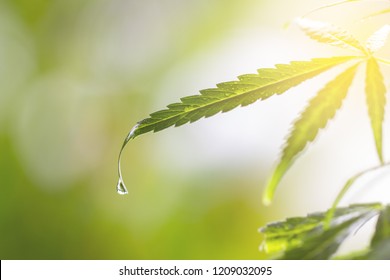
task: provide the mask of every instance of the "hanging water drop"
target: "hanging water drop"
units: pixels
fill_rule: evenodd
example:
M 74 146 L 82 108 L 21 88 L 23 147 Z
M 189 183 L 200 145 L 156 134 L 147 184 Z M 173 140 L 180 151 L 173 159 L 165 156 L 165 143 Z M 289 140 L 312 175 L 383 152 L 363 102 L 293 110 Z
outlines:
M 118 178 L 119 176 L 118 182 L 116 188 L 117 193 L 121 195 L 125 195 L 128 194 L 128 191 L 124 183 L 121 171 L 121 158 L 123 150 L 127 143 L 136 136 L 135 133 L 139 125 L 139 123 L 137 123 L 130 131 L 125 140 L 120 151 L 118 159 Z
M 128 193 L 127 189 L 126 187 L 122 179 L 123 178 L 119 178 L 118 183 L 116 189 L 118 194 L 123 195 L 129 194 Z

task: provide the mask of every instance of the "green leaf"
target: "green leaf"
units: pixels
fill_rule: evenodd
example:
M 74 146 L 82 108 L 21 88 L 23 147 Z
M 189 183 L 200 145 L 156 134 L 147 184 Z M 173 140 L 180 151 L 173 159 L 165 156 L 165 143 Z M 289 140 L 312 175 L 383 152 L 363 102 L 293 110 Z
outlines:
M 305 18 L 300 18 L 296 20 L 299 27 L 311 38 L 319 42 L 328 44 L 333 46 L 337 46 L 343 48 L 356 50 L 360 52 L 366 53 L 366 50 L 354 36 L 347 31 L 340 28 L 331 24 L 326 22 L 316 21 Z
M 359 254 L 354 253 L 343 257 L 343 259 L 349 259 L 382 260 L 390 260 L 390 204 L 381 211 L 377 221 L 376 226 L 375 232 L 371 241 L 370 248 Z
M 390 239 L 386 239 L 381 241 L 377 244 L 371 248 L 370 252 L 364 257 L 364 259 L 371 260 L 390 260 Z
M 285 253 L 286 254 L 279 259 L 292 260 L 290 259 L 301 260 L 319 260 L 330 259 L 334 255 L 341 244 L 350 233 L 358 228 L 359 225 L 370 218 L 372 216 L 366 215 L 360 215 L 344 222 L 337 226 L 333 227 L 329 230 L 325 231 L 319 235 L 309 238 L 305 241 L 303 246 L 294 249 Z
M 377 153 L 382 164 L 383 163 L 382 146 L 382 124 L 384 119 L 384 115 L 386 99 L 385 95 L 386 89 L 383 80 L 383 76 L 381 72 L 378 64 L 375 58 L 371 57 L 367 62 L 366 77 L 366 99 L 368 107 L 368 111 L 374 136 L 377 152 Z
M 366 204 L 362 205 L 352 205 L 348 207 L 335 209 L 335 217 L 332 221 L 330 227 L 326 229 L 324 223 L 326 216 L 326 212 L 311 214 L 306 217 L 289 218 L 283 222 L 272 223 L 261 229 L 265 237 L 262 246 L 263 250 L 269 254 L 274 254 L 279 259 L 329 259 L 337 250 L 343 240 L 361 224 L 365 222 L 378 212 L 381 204 Z
M 342 102 L 346 95 L 351 84 L 358 65 L 354 65 L 338 76 L 324 87 L 310 102 L 308 106 L 297 121 L 294 123 L 292 132 L 288 138 L 280 160 L 267 185 L 264 193 L 263 202 L 268 205 L 272 200 L 277 186 L 285 173 L 299 154 L 305 148 L 308 143 L 313 141 L 316 137 L 319 129 L 324 128 L 329 120 L 333 118 L 336 112 L 341 106 Z
M 181 102 L 168 105 L 166 109 L 150 114 L 150 117 L 139 122 L 130 136 L 126 138 L 124 145 L 131 139 L 139 135 L 152 131 L 157 132 L 174 125 L 179 126 L 189 122 L 194 122 L 203 117 L 209 117 L 221 112 L 227 112 L 240 105 L 245 106 L 250 104 L 256 101 L 265 99 L 275 94 L 281 94 L 304 81 L 317 75 L 334 66 L 355 58 L 353 57 L 336 57 L 332 58 L 321 58 L 310 61 L 291 62 L 291 64 L 280 64 L 271 69 L 259 69 L 257 74 L 251 74 L 239 76 L 237 81 L 226 82 L 218 84 L 216 88 L 201 90 L 201 95 L 194 95 L 181 98 Z
M 366 47 L 369 51 L 373 53 L 376 52 L 382 48 L 385 44 L 390 33 L 390 25 L 388 24 L 385 25 L 375 32 L 368 38 L 366 43 Z
M 261 246 L 262 250 L 268 254 L 274 254 L 279 252 L 283 252 L 287 250 L 301 246 L 303 243 L 305 238 L 304 237 L 308 235 L 312 232 L 321 230 L 321 226 L 322 216 L 317 214 L 312 214 L 305 217 L 299 217 L 287 218 L 286 221 L 280 222 L 272 222 L 259 230 L 265 235 L 264 240 Z
M 371 246 L 373 247 L 379 244 L 384 240 L 386 240 L 390 241 L 390 205 L 388 205 L 382 210 L 380 214 L 376 225 L 376 229 L 373 237 L 371 241 Z

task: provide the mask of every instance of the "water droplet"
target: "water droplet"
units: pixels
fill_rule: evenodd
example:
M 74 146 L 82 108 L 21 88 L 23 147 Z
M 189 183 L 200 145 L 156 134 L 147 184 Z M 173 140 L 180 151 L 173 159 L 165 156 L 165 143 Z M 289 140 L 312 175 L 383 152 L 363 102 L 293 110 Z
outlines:
M 126 187 L 122 179 L 123 178 L 119 178 L 118 183 L 116 189 L 118 194 L 123 195 L 129 194 L 128 193 L 127 189 Z
M 117 193 L 121 195 L 125 195 L 128 194 L 128 191 L 124 183 L 122 176 L 121 169 L 121 165 L 120 165 L 122 153 L 125 147 L 129 141 L 130 140 L 136 137 L 135 133 L 140 124 L 141 123 L 137 123 L 130 131 L 125 140 L 120 151 L 118 159 L 118 178 L 119 176 L 118 182 L 116 188 Z

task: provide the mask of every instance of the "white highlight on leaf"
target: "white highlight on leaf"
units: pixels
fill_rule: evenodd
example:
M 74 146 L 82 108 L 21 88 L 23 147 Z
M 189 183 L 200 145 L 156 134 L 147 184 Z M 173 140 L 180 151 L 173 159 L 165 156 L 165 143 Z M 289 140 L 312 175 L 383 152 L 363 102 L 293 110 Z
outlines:
M 390 33 L 390 25 L 388 24 L 385 25 L 375 32 L 369 37 L 366 43 L 366 48 L 372 52 L 376 52 L 382 48 L 385 44 L 388 37 Z

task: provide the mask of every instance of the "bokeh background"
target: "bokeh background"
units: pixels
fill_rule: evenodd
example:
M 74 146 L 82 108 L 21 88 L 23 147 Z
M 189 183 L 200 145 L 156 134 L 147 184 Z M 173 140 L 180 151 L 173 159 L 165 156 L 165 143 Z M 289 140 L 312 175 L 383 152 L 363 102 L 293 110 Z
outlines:
M 140 137 L 129 143 L 123 155 L 122 169 L 130 195 L 121 196 L 115 192 L 117 177 L 117 156 L 126 134 L 135 123 L 183 96 L 196 94 L 199 89 L 212 87 L 219 82 L 233 80 L 236 76 L 279 63 L 348 53 L 309 40 L 295 26 L 283 30 L 285 22 L 331 1 L 199 0 L 132 1 L 127 0 L 0 0 L 0 259 L 261 259 L 266 256 L 258 249 L 263 236 L 257 230 L 267 222 L 327 209 L 345 180 L 360 170 L 378 164 L 364 101 L 362 68 L 341 111 L 315 144 L 294 165 L 281 183 L 272 206 L 266 208 L 260 203 L 263 187 L 276 161 L 290 124 L 317 90 L 339 70 L 333 70 L 296 88 L 281 96 L 186 126 Z M 385 1 L 373 1 L 372 5 L 357 3 L 317 12 L 314 18 L 332 21 L 349 29 L 361 40 L 389 19 L 387 15 L 362 22 L 358 18 L 386 6 Z M 371 179 L 376 187 L 367 192 L 362 184 L 360 190 L 345 200 L 345 204 L 361 201 L 386 200 L 386 173 Z M 357 247 L 365 245 L 363 238 L 350 245 Z M 385 143 L 385 155 L 390 153 Z

